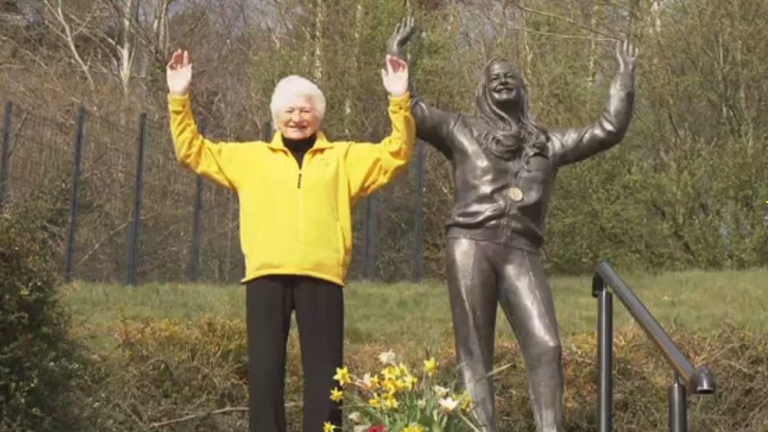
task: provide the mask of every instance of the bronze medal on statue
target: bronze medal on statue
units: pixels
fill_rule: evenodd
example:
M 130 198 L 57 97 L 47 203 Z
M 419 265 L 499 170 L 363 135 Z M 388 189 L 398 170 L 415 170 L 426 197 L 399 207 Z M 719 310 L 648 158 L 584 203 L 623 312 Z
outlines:
M 522 190 L 516 187 L 514 187 L 508 190 L 508 196 L 513 200 L 517 202 L 521 201 L 523 198 L 523 194 Z

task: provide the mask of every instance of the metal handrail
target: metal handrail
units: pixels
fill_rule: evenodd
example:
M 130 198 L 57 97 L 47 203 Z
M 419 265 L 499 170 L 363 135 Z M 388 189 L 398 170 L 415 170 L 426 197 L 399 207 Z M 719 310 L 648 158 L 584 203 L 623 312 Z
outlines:
M 598 359 L 599 381 L 598 420 L 598 432 L 612 432 L 612 357 L 613 321 L 612 290 L 647 335 L 655 344 L 675 373 L 675 379 L 669 389 L 669 428 L 671 432 L 687 432 L 687 391 L 698 394 L 713 394 L 716 390 L 715 376 L 707 366 L 701 366 L 696 369 L 680 350 L 640 300 L 607 262 L 601 262 L 593 278 L 592 287 L 592 295 L 598 299 Z

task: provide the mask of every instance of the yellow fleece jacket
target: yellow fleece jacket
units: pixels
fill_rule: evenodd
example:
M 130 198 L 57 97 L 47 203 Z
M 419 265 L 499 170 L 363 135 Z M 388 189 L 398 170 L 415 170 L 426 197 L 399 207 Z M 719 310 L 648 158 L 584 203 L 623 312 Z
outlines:
M 240 205 L 240 240 L 246 266 L 243 283 L 264 275 L 303 275 L 317 277 L 343 286 L 352 253 L 352 229 L 351 210 L 356 200 L 391 182 L 411 159 L 416 138 L 415 123 L 410 110 L 410 95 L 389 99 L 389 114 L 392 124 L 392 133 L 380 143 L 329 142 L 322 132 L 318 132 L 316 143 L 306 154 L 301 168 L 283 143 L 280 132 L 276 132 L 271 142 L 212 142 L 201 136 L 194 120 L 188 95 L 181 96 L 169 95 L 170 125 L 177 159 L 198 174 L 237 193 Z

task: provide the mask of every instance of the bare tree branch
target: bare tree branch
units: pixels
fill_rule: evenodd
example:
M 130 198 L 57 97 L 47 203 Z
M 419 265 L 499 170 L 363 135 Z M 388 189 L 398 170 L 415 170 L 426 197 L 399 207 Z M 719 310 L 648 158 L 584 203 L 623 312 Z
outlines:
M 226 407 L 223 408 L 203 413 L 189 415 L 181 418 L 165 421 L 153 423 L 149 426 L 152 428 L 160 428 L 184 422 L 208 416 L 210 415 L 223 414 L 235 412 L 248 412 L 248 407 Z M 302 404 L 296 403 L 289 403 L 285 404 L 286 409 L 300 406 Z
M 56 0 L 55 8 L 51 1 L 52 0 L 42 0 L 43 3 L 56 20 L 61 25 L 62 30 L 55 29 L 52 25 L 51 28 L 63 38 L 69 49 L 75 62 L 79 67 L 85 76 L 91 90 L 95 90 L 95 84 L 90 72 L 88 65 L 84 62 L 77 48 L 72 30 L 68 21 L 64 14 L 62 3 L 62 0 Z
M 570 18 L 534 9 L 527 7 L 519 2 L 514 0 L 509 3 L 525 12 L 526 12 L 563 21 L 574 25 L 589 32 L 603 36 L 612 40 L 619 39 L 616 37 L 585 24 L 583 24 Z

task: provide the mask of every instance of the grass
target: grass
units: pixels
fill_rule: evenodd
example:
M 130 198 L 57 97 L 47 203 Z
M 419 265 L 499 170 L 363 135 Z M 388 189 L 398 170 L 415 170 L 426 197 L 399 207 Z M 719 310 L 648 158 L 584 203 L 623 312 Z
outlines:
M 698 333 L 715 332 L 727 323 L 733 323 L 755 333 L 764 332 L 768 326 L 768 299 L 765 294 L 768 287 L 768 270 L 713 272 L 694 271 L 653 276 L 641 274 L 626 275 L 624 279 L 663 326 Z M 113 332 L 121 314 L 131 320 L 156 319 L 163 318 L 194 321 L 206 315 L 225 319 L 244 320 L 244 288 L 240 286 L 223 286 L 168 284 L 153 284 L 132 288 L 128 287 L 77 283 L 66 287 L 64 298 L 72 313 L 75 326 L 85 333 L 96 351 L 114 348 Z M 419 356 L 425 348 L 434 349 L 453 345 L 453 337 L 447 291 L 444 283 L 430 282 L 421 284 L 397 284 L 351 283 L 346 292 L 346 338 L 349 345 L 360 348 L 370 345 L 385 345 L 405 349 Z M 570 335 L 594 331 L 597 321 L 597 304 L 590 294 L 590 278 L 551 278 L 562 337 L 566 340 Z M 632 325 L 631 318 L 621 305 L 615 304 L 615 328 Z M 497 319 L 497 330 L 500 338 L 515 338 L 500 310 Z

